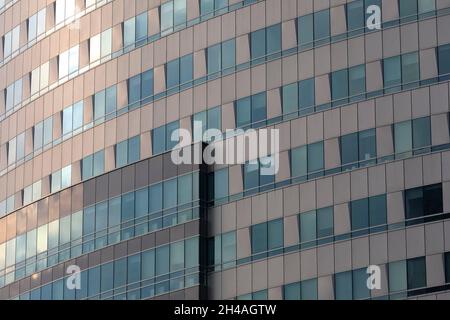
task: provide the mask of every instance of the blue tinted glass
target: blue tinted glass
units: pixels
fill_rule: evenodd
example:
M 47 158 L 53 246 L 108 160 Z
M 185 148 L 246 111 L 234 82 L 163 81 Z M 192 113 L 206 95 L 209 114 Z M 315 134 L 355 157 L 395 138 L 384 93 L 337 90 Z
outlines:
M 318 296 L 317 289 L 317 279 L 311 279 L 309 280 L 305 280 L 301 282 L 301 299 L 304 300 L 317 300 L 317 294 Z
M 262 224 L 258 224 L 251 227 L 251 231 L 252 251 L 253 254 L 267 251 L 267 244 L 268 240 L 267 229 L 267 223 L 260 223 Z
M 100 292 L 100 266 L 97 267 L 89 269 L 88 274 L 88 280 L 89 278 L 88 287 L 88 297 L 92 297 L 96 295 Z
M 309 241 L 314 240 L 317 238 L 316 231 L 316 211 L 309 211 L 311 212 L 302 213 L 299 215 L 300 221 L 300 239 L 301 243 Z
M 329 9 L 321 11 L 315 13 L 314 16 L 314 40 L 327 40 L 330 34 L 330 24 Z
M 387 220 L 387 214 L 386 195 L 380 195 L 378 196 L 370 197 L 369 200 L 369 209 L 370 227 L 375 226 L 382 225 L 386 224 Z
M 136 41 L 139 40 L 145 39 L 147 36 L 147 24 L 148 26 L 147 19 L 147 12 L 146 12 L 136 16 L 136 31 L 135 29 L 136 35 Z
M 370 293 L 368 288 L 367 285 L 368 274 L 366 272 L 366 268 L 361 268 L 363 269 L 353 270 L 352 274 L 353 292 L 353 299 L 365 299 L 370 298 Z
M 166 149 L 166 139 L 165 130 L 166 130 L 165 126 L 163 126 L 152 130 L 152 144 L 153 154 L 159 154 L 165 151 Z
M 134 137 L 129 139 L 128 142 L 128 163 L 130 163 L 138 161 L 140 158 L 140 136 L 136 136 Z
M 376 133 L 375 129 L 368 129 L 370 130 L 361 131 L 359 134 L 359 160 L 366 160 L 371 159 L 376 157 Z
M 208 74 L 212 74 L 220 71 L 221 69 L 221 44 L 217 44 L 208 48 L 207 55 L 208 61 Z
M 352 230 L 356 230 L 365 229 L 369 227 L 369 216 L 368 199 L 367 198 L 363 199 L 354 201 L 351 202 L 351 222 Z
M 362 0 L 356 0 L 358 1 L 353 1 L 347 4 L 347 28 L 349 31 L 354 30 L 363 30 L 365 21 L 364 8 L 364 1 Z
M 313 18 L 313 14 L 309 14 L 309 15 L 302 16 L 298 18 L 299 41 L 299 43 L 300 47 L 307 47 L 312 46 L 313 38 L 314 38 L 313 23 L 314 19 Z
M 412 84 L 420 79 L 419 56 L 417 52 L 413 52 L 415 53 L 404 54 L 401 58 L 402 62 L 402 82 L 405 84 Z
M 283 114 L 287 114 L 288 115 L 292 114 L 298 110 L 298 87 L 297 83 L 294 83 L 283 87 L 282 94 L 282 102 Z
M 180 64 L 181 62 L 180 71 L 180 83 L 183 84 L 193 79 L 193 56 L 194 55 L 190 54 L 180 58 Z
M 181 25 L 186 23 L 186 0 L 174 0 L 174 25 L 177 26 Z
M 255 31 L 251 33 L 251 59 L 255 59 L 257 58 L 264 57 L 266 53 L 266 40 L 265 29 L 260 29 L 262 30 Z
M 147 188 L 146 188 L 136 191 L 135 198 L 135 205 L 136 215 L 137 217 L 141 217 L 147 214 L 148 212 L 148 204 L 149 200 L 148 197 L 149 193 Z
M 259 186 L 259 166 L 257 161 L 253 162 L 247 163 L 244 166 L 244 190 L 249 190 L 255 188 Z
M 427 287 L 426 274 L 426 266 L 425 257 L 418 257 L 420 258 L 408 259 L 407 262 L 407 286 L 408 290 L 419 288 Z
M 323 143 L 324 142 L 319 142 L 312 144 L 308 145 L 308 150 L 307 154 L 308 160 L 308 171 L 309 173 L 324 169 Z
M 178 120 L 173 122 L 166 125 L 166 140 L 167 138 L 166 144 L 167 150 L 169 150 L 173 148 L 177 145 L 179 140 L 179 136 L 176 131 L 178 128 L 179 130 L 179 124 Z
M 448 45 L 441 46 L 438 48 L 439 68 L 439 75 L 449 75 L 450 73 L 450 44 Z
M 135 200 L 134 193 L 132 192 L 122 196 L 122 204 L 121 221 L 124 222 L 129 220 L 134 219 L 135 213 L 135 209 L 134 204 L 135 206 Z
M 291 150 L 291 168 L 292 174 L 290 175 L 294 178 L 306 176 L 307 172 L 307 146 L 303 146 Z
M 161 32 L 164 34 L 168 33 L 166 32 L 171 32 L 174 24 L 173 19 L 173 1 L 172 1 L 162 4 L 161 7 Z
M 94 159 L 93 164 L 94 162 L 93 168 L 93 172 L 94 176 L 96 176 L 103 173 L 104 171 L 104 150 L 101 150 L 94 154 Z
M 302 109 L 314 106 L 315 102 L 315 91 L 314 78 L 305 80 L 299 82 L 299 107 Z
M 278 220 L 269 221 L 268 224 L 268 249 L 270 250 L 275 249 L 281 247 L 283 247 L 283 219 L 276 219 Z
M 348 272 L 343 272 L 335 274 L 335 299 L 338 300 L 350 300 L 353 298 L 352 289 L 352 272 L 350 271 L 346 271 Z
M 348 74 L 349 80 L 349 94 L 351 98 L 351 101 L 357 101 L 362 99 L 364 97 L 359 94 L 365 93 L 366 89 L 366 83 L 365 78 L 366 80 L 365 71 L 365 65 L 359 65 L 361 66 L 356 66 L 349 69 L 349 76 Z
M 430 117 L 423 117 L 425 118 L 414 119 L 412 123 L 413 135 L 413 147 L 414 149 L 426 147 L 431 145 L 431 128 Z
M 138 75 L 133 77 L 128 80 L 128 92 L 129 104 L 131 104 L 139 102 L 141 97 L 141 82 L 140 75 Z
M 250 97 L 246 97 L 246 98 L 241 99 L 236 102 L 236 125 L 238 128 L 246 125 L 251 123 L 251 101 Z
M 172 180 L 165 181 L 164 184 L 164 208 L 171 208 L 176 206 L 177 204 L 177 179 L 170 179 Z
M 317 210 L 317 238 L 321 238 L 333 235 L 334 229 L 333 211 L 333 207 L 328 207 L 326 208 L 322 208 Z
M 153 185 L 149 187 L 149 211 L 150 213 L 159 212 L 162 208 L 162 185 L 161 183 L 159 184 Z
M 116 93 L 116 86 L 112 86 L 106 89 L 106 114 L 109 114 L 115 111 L 116 109 L 117 98 Z
M 141 90 L 143 99 L 153 96 L 154 78 L 153 68 L 149 70 L 142 73 L 142 84 L 141 82 L 142 87 Z
M 228 196 L 228 169 L 226 168 L 224 169 L 218 170 L 214 172 L 214 198 L 217 199 L 221 199 Z
M 126 140 L 122 142 L 121 142 L 116 145 L 116 167 L 121 167 L 127 164 L 128 162 L 128 158 L 127 160 L 128 154 L 128 141 Z
M 341 137 L 341 163 L 344 164 L 352 164 L 358 162 L 358 133 L 355 133 L 351 134 L 345 135 Z
M 252 113 L 251 117 L 252 119 L 252 123 L 257 123 L 261 121 L 266 119 L 266 94 L 267 93 L 263 92 L 262 93 L 254 95 L 251 98 L 251 105 Z
M 278 25 L 271 26 L 267 28 L 267 54 L 269 54 L 281 51 L 281 24 L 276 24 Z
M 392 87 L 401 83 L 401 71 L 400 56 L 395 56 L 397 57 L 388 58 L 383 60 L 384 74 L 384 86 L 387 88 Z
M 82 179 L 85 180 L 91 178 L 93 175 L 93 156 L 91 155 L 84 158 L 83 157 L 82 164 Z
M 236 63 L 235 61 L 236 59 L 235 39 L 231 39 L 222 43 L 222 68 L 224 69 L 232 67 L 234 67 Z
M 348 71 L 349 70 L 345 69 L 344 70 L 336 71 L 332 73 L 332 99 L 333 101 L 348 97 L 349 96 L 348 83 Z
M 167 76 L 167 88 L 171 88 L 176 86 L 179 85 L 180 81 L 179 68 L 179 59 L 176 59 L 166 64 Z

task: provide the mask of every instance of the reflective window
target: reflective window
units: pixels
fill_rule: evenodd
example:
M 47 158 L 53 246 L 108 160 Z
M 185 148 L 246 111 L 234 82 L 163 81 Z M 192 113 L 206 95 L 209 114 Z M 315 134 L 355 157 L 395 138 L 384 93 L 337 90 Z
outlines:
M 405 190 L 405 204 L 406 218 L 411 219 L 428 215 L 438 214 L 443 212 L 442 184 L 436 184 Z M 421 221 L 416 219 L 416 223 L 421 223 Z
M 317 238 L 316 231 L 317 227 L 316 226 L 316 211 L 314 210 L 315 211 L 311 211 L 303 213 L 302 212 L 299 216 L 300 230 L 300 242 L 305 245 L 305 244 L 308 245 L 307 242 L 314 240 Z M 310 245 L 315 245 L 315 243 L 311 243 Z
M 222 43 L 222 68 L 226 73 L 226 69 L 234 67 L 236 63 L 236 48 L 235 39 L 231 39 Z
M 411 121 L 405 121 L 403 122 L 394 124 L 394 137 L 395 153 L 404 153 L 404 152 L 412 150 L 412 130 Z
M 352 272 L 350 271 L 345 271 L 347 272 L 336 273 L 335 276 L 335 299 L 338 300 L 352 300 L 353 296 L 352 279 Z
M 404 85 L 404 89 L 411 88 L 417 86 L 420 79 L 419 56 L 417 52 L 406 54 L 401 56 L 402 62 L 402 82 Z
M 299 108 L 302 109 L 307 109 L 315 105 L 315 91 L 314 78 L 310 78 L 312 79 L 303 80 L 299 82 Z
M 179 63 L 180 63 L 179 59 L 176 59 L 171 61 L 166 64 L 166 78 L 167 76 L 166 84 L 166 88 L 169 89 L 173 87 L 178 86 L 180 82 L 180 68 Z
M 406 262 L 404 259 L 403 261 L 391 262 L 389 264 L 389 277 L 388 275 L 389 283 L 389 290 L 390 292 L 394 292 L 403 291 L 407 289 L 407 271 Z
M 331 74 L 331 84 L 332 94 L 333 106 L 336 106 L 348 103 L 349 89 L 348 84 L 349 86 L 348 77 L 348 69 L 343 69 L 345 70 L 336 71 Z
M 227 197 L 229 193 L 228 171 L 228 167 L 220 170 L 216 170 L 214 173 L 214 199 L 221 199 Z
M 128 102 L 130 106 L 130 108 L 136 106 L 140 105 L 141 93 L 141 75 L 137 75 L 127 80 L 128 84 Z
M 316 172 L 324 169 L 324 164 L 323 143 L 324 142 L 319 142 L 312 144 L 308 145 L 308 150 L 307 155 L 308 161 L 308 173 L 313 173 L 320 174 Z
M 298 38 L 298 42 L 300 49 L 304 49 L 311 48 L 313 47 L 314 35 L 314 15 L 312 14 L 307 14 L 309 15 L 302 16 L 298 18 L 298 30 L 299 34 Z
M 264 29 L 260 29 L 262 30 L 255 31 L 251 33 L 251 58 L 252 60 L 264 57 L 266 53 L 266 30 Z
M 450 44 L 438 47 L 438 59 L 439 75 L 443 78 L 440 80 L 446 80 L 450 79 Z
M 147 19 L 148 15 L 147 12 L 145 12 L 137 16 L 136 17 L 136 25 L 135 30 L 136 34 L 135 36 L 135 40 L 138 41 L 145 39 L 147 36 L 147 25 L 148 27 Z
M 369 204 L 367 198 L 358 200 L 351 202 L 350 210 L 351 214 L 351 227 L 352 231 L 358 231 L 353 235 L 357 236 L 369 233 L 368 232 L 369 222 L 369 210 L 368 206 Z
M 412 21 L 416 19 L 417 19 L 418 7 L 417 0 L 399 0 L 399 7 L 401 20 L 402 24 L 404 22 Z
M 367 278 L 368 280 L 367 268 L 360 268 L 362 269 L 353 270 L 352 273 L 353 295 L 353 299 L 357 300 L 370 298 L 370 292 L 367 286 Z
M 402 76 L 401 67 L 401 60 L 400 56 L 388 58 L 383 60 L 383 65 L 384 85 L 386 93 L 394 92 L 399 90 L 398 85 L 402 83 L 401 74 Z
M 364 94 L 366 91 L 366 84 L 365 65 L 359 65 L 349 69 L 349 90 L 350 102 L 358 101 L 364 99 Z
M 297 83 L 292 83 L 294 84 L 287 85 L 283 87 L 282 92 L 282 100 L 283 114 L 287 115 L 289 117 L 293 117 L 297 116 L 298 104 L 298 87 Z
M 221 60 L 222 62 L 221 53 L 221 44 L 218 44 L 207 48 L 208 68 L 208 75 L 210 75 L 220 71 L 221 69 Z
M 267 54 L 271 54 L 282 51 L 281 50 L 281 24 L 277 24 L 266 28 L 267 46 Z
M 174 0 L 174 24 L 176 28 L 174 29 L 179 29 L 185 25 L 186 21 L 186 0 Z
M 173 9 L 174 9 L 173 5 L 173 1 L 172 1 L 162 4 L 160 9 L 161 11 L 161 35 L 165 35 L 173 31 L 174 22 L 173 19 Z
M 349 37 L 360 33 L 364 31 L 365 23 L 365 15 L 364 0 L 356 0 L 358 1 L 353 1 L 347 4 L 347 29 L 349 32 Z
M 330 20 L 329 9 L 325 10 L 324 10 L 317 12 L 314 13 L 314 40 L 319 44 L 329 42 L 330 30 Z
M 407 286 L 408 290 L 419 288 L 427 287 L 426 278 L 426 266 L 425 257 L 418 257 L 420 258 L 408 259 L 407 262 Z
M 134 44 L 136 40 L 136 19 L 134 16 L 133 18 L 129 19 L 124 22 L 124 46 L 125 48 L 132 47 Z
M 194 55 L 190 54 L 180 58 L 180 82 L 182 85 L 187 83 L 188 82 L 193 80 L 193 56 Z

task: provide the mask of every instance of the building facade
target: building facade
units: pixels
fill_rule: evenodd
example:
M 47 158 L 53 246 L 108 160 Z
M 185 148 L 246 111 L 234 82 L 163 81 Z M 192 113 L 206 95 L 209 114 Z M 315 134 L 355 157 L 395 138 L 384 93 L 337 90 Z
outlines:
M 0 259 L 0 299 L 450 299 L 450 86 L 450 0 L 7 0 L 0 0 Z M 211 141 L 201 136 L 206 129 L 220 129 L 278 129 L 280 137 L 279 171 L 272 175 L 262 174 L 263 158 L 241 164 L 173 164 L 170 151 L 177 145 L 176 129 L 188 129 L 196 145 Z M 381 28 L 369 28 L 366 22 L 374 12 L 366 10 L 374 5 L 381 9 Z M 368 267 L 375 271 L 368 287 Z

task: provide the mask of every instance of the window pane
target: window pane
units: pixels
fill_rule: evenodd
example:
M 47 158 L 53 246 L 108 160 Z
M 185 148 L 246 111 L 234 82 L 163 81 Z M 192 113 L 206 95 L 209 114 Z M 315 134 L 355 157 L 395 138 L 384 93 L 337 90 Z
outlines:
M 221 44 L 217 44 L 208 48 L 207 54 L 208 60 L 208 73 L 209 75 L 220 71 L 221 69 Z
M 85 180 L 91 178 L 93 175 L 93 156 L 91 155 L 84 158 L 83 157 L 82 164 L 82 179 Z
M 360 94 L 364 94 L 366 90 L 365 71 L 365 65 L 359 65 L 361 66 L 356 66 L 349 69 L 349 91 L 350 101 L 356 101 L 361 100 L 364 96 Z
M 267 251 L 267 243 L 268 239 L 267 234 L 267 223 L 260 223 L 262 224 L 255 225 L 251 227 L 252 237 L 251 236 L 252 244 L 252 252 L 253 254 Z
M 411 121 L 407 121 L 395 124 L 395 152 L 397 153 L 401 153 L 406 151 L 410 151 L 412 148 L 412 134 Z
M 344 70 L 336 71 L 332 73 L 332 100 L 334 101 L 349 97 L 348 80 L 348 71 L 349 70 L 345 69 Z M 337 105 L 341 104 L 346 102 L 346 100 L 342 101 L 337 101 Z
M 106 91 L 105 96 L 106 94 L 106 105 L 105 110 L 106 108 L 106 114 L 110 114 L 116 110 L 116 100 L 117 102 L 116 93 L 116 86 L 112 86 L 106 89 Z
M 135 198 L 135 205 L 136 217 L 140 217 L 145 216 L 148 212 L 148 190 L 149 189 L 146 188 L 139 190 L 136 191 Z
M 370 226 L 373 227 L 371 226 L 383 225 L 387 223 L 387 214 L 386 195 L 380 195 L 378 196 L 370 197 L 369 200 L 369 208 Z
M 299 44 L 301 48 L 313 47 L 312 46 L 313 38 L 314 34 L 313 29 L 314 28 L 313 23 L 314 23 L 313 14 L 309 14 L 309 15 L 302 16 L 298 18 L 299 41 Z
M 177 26 L 182 25 L 186 23 L 186 0 L 174 0 L 174 25 Z
M 229 232 L 222 235 L 222 262 L 224 263 L 234 261 L 236 258 L 236 235 L 235 231 L 231 231 L 233 232 Z
M 357 270 L 353 270 L 352 274 L 353 278 L 352 280 L 353 284 L 353 299 L 365 299 L 370 298 L 370 293 L 368 288 L 367 285 L 368 274 L 366 272 L 366 268 L 362 268 Z
M 159 212 L 162 208 L 162 183 L 151 186 L 149 189 L 149 211 L 150 213 Z
M 416 52 L 414 53 L 406 54 L 402 55 L 402 82 L 405 84 L 411 84 L 418 81 L 420 78 L 419 60 L 418 53 Z
M 315 13 L 314 16 L 314 40 L 327 40 L 330 34 L 330 24 L 329 9 L 321 11 Z
M 104 57 L 111 54 L 112 48 L 112 30 L 111 28 L 109 29 L 104 31 L 101 35 L 101 57 Z
M 166 143 L 167 150 L 171 150 L 172 149 L 178 144 L 179 140 L 179 136 L 180 135 L 176 134 L 176 130 L 179 129 L 179 124 L 178 120 L 173 122 L 166 125 L 166 132 L 167 130 L 166 137 L 167 140 Z
M 166 140 L 165 133 L 165 126 L 163 126 L 152 130 L 152 144 L 153 154 L 159 154 L 165 151 L 165 145 Z
M 397 57 L 388 58 L 383 60 L 384 74 L 384 84 L 385 88 L 392 88 L 401 83 L 401 75 L 400 56 L 395 56 Z
M 104 150 L 101 150 L 94 154 L 93 165 L 93 172 L 94 176 L 96 176 L 102 174 L 104 171 Z
M 82 126 L 83 122 L 83 101 L 82 101 L 75 103 L 73 106 L 73 130 L 79 129 Z
M 300 240 L 302 243 L 317 239 L 316 232 L 316 212 L 314 211 L 309 211 L 311 212 L 302 213 L 299 215 L 300 219 Z
M 269 221 L 268 224 L 268 250 L 270 250 L 278 248 L 283 247 L 283 219 L 276 219 L 278 220 Z
M 190 203 L 192 200 L 192 175 L 190 174 L 186 174 L 188 175 L 180 176 L 178 179 L 178 204 L 183 204 Z
M 156 249 L 156 274 L 157 276 L 169 273 L 169 246 L 165 245 L 167 246 L 160 247 Z
M 180 241 L 175 243 L 170 244 L 170 272 L 181 270 L 184 268 L 184 241 Z
M 244 190 L 249 190 L 255 188 L 259 186 L 259 166 L 257 161 L 253 161 L 255 162 L 250 162 L 245 164 L 244 167 Z
M 402 22 L 414 20 L 416 18 L 415 15 L 417 15 L 418 10 L 417 5 L 417 1 L 405 0 L 400 0 L 399 8 L 400 10 L 400 16 L 402 19 L 403 17 Z
M 257 58 L 264 57 L 266 53 L 266 40 L 265 29 L 260 29 L 262 30 L 255 31 L 251 33 L 251 58 L 252 60 Z
M 291 150 L 291 159 L 292 175 L 291 175 L 293 178 L 306 176 L 307 172 L 307 146 L 301 146 L 303 147 L 296 148 Z
M 294 83 L 283 87 L 282 106 L 283 104 L 283 114 L 290 115 L 294 115 L 294 114 L 298 109 L 298 87 L 297 83 Z
M 368 199 L 367 198 L 363 199 L 354 201 L 351 202 L 351 223 L 352 231 L 356 230 L 365 229 L 369 227 L 369 220 Z
M 250 97 L 246 97 L 246 98 L 241 99 L 236 102 L 236 123 L 238 128 L 246 125 L 251 123 L 251 102 Z
M 319 142 L 312 144 L 308 145 L 308 150 L 307 154 L 308 158 L 308 173 L 309 173 L 321 170 L 324 168 L 323 144 L 323 143 L 324 142 Z
M 314 106 L 315 102 L 315 91 L 314 78 L 305 80 L 299 82 L 299 105 L 300 109 L 303 109 Z
M 116 167 L 120 167 L 126 165 L 128 161 L 127 156 L 128 145 L 128 141 L 126 140 L 122 142 L 121 142 L 116 145 Z
M 176 206 L 177 204 L 177 179 L 170 179 L 172 180 L 165 181 L 164 184 L 164 208 L 172 208 Z
M 408 286 L 408 290 L 418 288 L 426 287 L 426 270 L 425 257 L 416 258 L 407 260 L 407 272 Z
M 214 198 L 217 199 L 221 199 L 228 196 L 228 187 L 229 189 L 228 182 L 228 168 L 223 168 L 225 169 L 218 170 L 214 172 Z
M 252 123 L 258 123 L 266 119 L 266 93 L 265 92 L 251 96 L 251 103 Z
M 442 184 L 437 184 L 423 187 L 423 206 L 424 214 L 427 215 L 443 213 L 443 201 Z
M 441 46 L 438 48 L 439 68 L 439 75 L 447 75 L 447 77 L 450 73 L 450 44 L 448 45 Z
M 309 280 L 305 280 L 301 282 L 301 299 L 304 300 L 317 300 L 318 293 L 317 284 L 317 279 L 311 279 Z
M 135 29 L 136 35 L 136 41 L 144 39 L 147 37 L 147 12 L 144 12 L 136 17 L 136 31 Z
M 425 147 L 431 145 L 431 132 L 430 117 L 423 117 L 425 118 L 414 119 L 412 123 L 413 129 L 413 148 L 416 149 Z
M 273 26 L 267 27 L 267 54 L 269 54 L 281 51 L 281 24 L 278 24 Z
M 347 4 L 347 28 L 349 31 L 354 30 L 363 30 L 364 26 L 365 19 L 364 14 L 364 2 L 363 0 L 359 0 L 357 1 L 353 1 Z
M 284 285 L 284 297 L 282 297 L 286 300 L 300 300 L 300 283 L 298 282 L 290 284 L 288 284 Z
M 140 160 L 140 136 L 136 136 L 134 137 L 129 139 L 128 144 L 128 163 L 132 163 Z
M 317 212 L 317 238 L 321 238 L 333 235 L 334 231 L 333 212 L 333 207 L 328 207 L 326 208 L 318 209 Z
M 351 134 L 345 135 L 341 137 L 341 163 L 344 164 L 355 164 L 358 160 L 358 133 L 355 133 Z
M 167 33 L 172 31 L 173 25 L 173 2 L 171 1 L 161 5 L 161 31 L 163 34 L 167 34 Z
M 180 83 L 183 84 L 192 80 L 193 78 L 193 56 L 194 55 L 190 54 L 180 58 L 180 64 L 181 62 L 180 71 Z
M 423 216 L 423 191 L 422 186 L 418 188 L 410 189 L 405 191 L 406 214 L 406 218 L 408 219 L 415 218 Z
M 140 89 L 141 91 L 141 80 L 140 75 L 138 75 L 133 77 L 128 80 L 128 97 L 129 101 L 128 101 L 130 105 L 135 103 L 139 103 L 140 102 L 141 94 Z
M 352 272 L 350 271 L 346 271 L 348 272 L 343 272 L 335 274 L 335 296 L 336 300 L 350 300 L 353 298 L 352 289 Z
M 167 87 L 168 89 L 176 86 L 179 85 L 180 81 L 179 68 L 179 59 L 175 59 L 174 61 L 168 62 L 166 66 L 167 70 Z
M 199 247 L 198 238 L 190 238 L 192 239 L 187 239 L 185 242 L 185 266 L 186 268 L 190 268 L 196 266 L 198 266 L 199 262 Z
M 400 261 L 394 262 L 389 263 L 389 291 L 392 292 L 402 291 L 407 289 L 407 278 L 406 265 L 406 261 L 402 260 L 404 261 Z
M 142 279 L 150 279 L 154 277 L 155 273 L 155 251 L 153 250 L 149 250 L 142 253 Z
M 369 130 L 361 131 L 359 134 L 359 160 L 366 160 L 371 159 L 376 157 L 376 133 L 375 129 L 371 129 Z
M 222 68 L 224 69 L 232 67 L 234 67 L 236 63 L 235 60 L 236 53 L 235 44 L 235 39 L 231 39 L 222 43 Z
M 99 34 L 95 36 L 94 36 L 89 39 L 89 47 L 90 59 L 90 63 L 92 63 L 100 59 L 101 49 L 101 35 Z

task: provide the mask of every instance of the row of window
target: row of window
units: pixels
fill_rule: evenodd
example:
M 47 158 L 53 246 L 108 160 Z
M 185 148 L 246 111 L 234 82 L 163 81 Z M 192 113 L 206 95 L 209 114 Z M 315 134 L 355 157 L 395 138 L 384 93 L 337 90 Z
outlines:
M 195 237 L 148 250 L 87 269 L 81 272 L 81 284 L 80 289 L 69 290 L 66 285 L 67 277 L 42 286 L 20 295 L 19 300 L 63 300 L 86 299 L 129 300 L 144 299 L 172 291 L 199 284 L 199 238 Z
M 295 247 L 300 250 L 331 242 L 387 230 L 387 194 L 382 194 L 349 202 L 350 224 L 351 233 L 334 236 L 334 212 L 333 207 L 325 207 L 298 214 L 299 247 Z M 443 213 L 443 205 L 442 184 L 435 184 L 412 189 L 404 190 L 405 208 L 405 217 L 408 225 L 423 223 L 424 219 L 417 218 Z M 284 249 L 284 227 L 283 218 L 250 226 L 252 261 L 282 253 Z M 208 263 L 214 270 L 234 266 L 236 262 L 236 231 L 218 235 L 209 239 Z
M 43 225 L 0 244 L 0 279 L 8 283 L 45 268 L 89 252 L 138 236 L 197 218 L 199 213 L 193 201 L 197 201 L 199 197 L 198 172 L 189 174 L 158 183 L 85 208 L 83 210 Z

